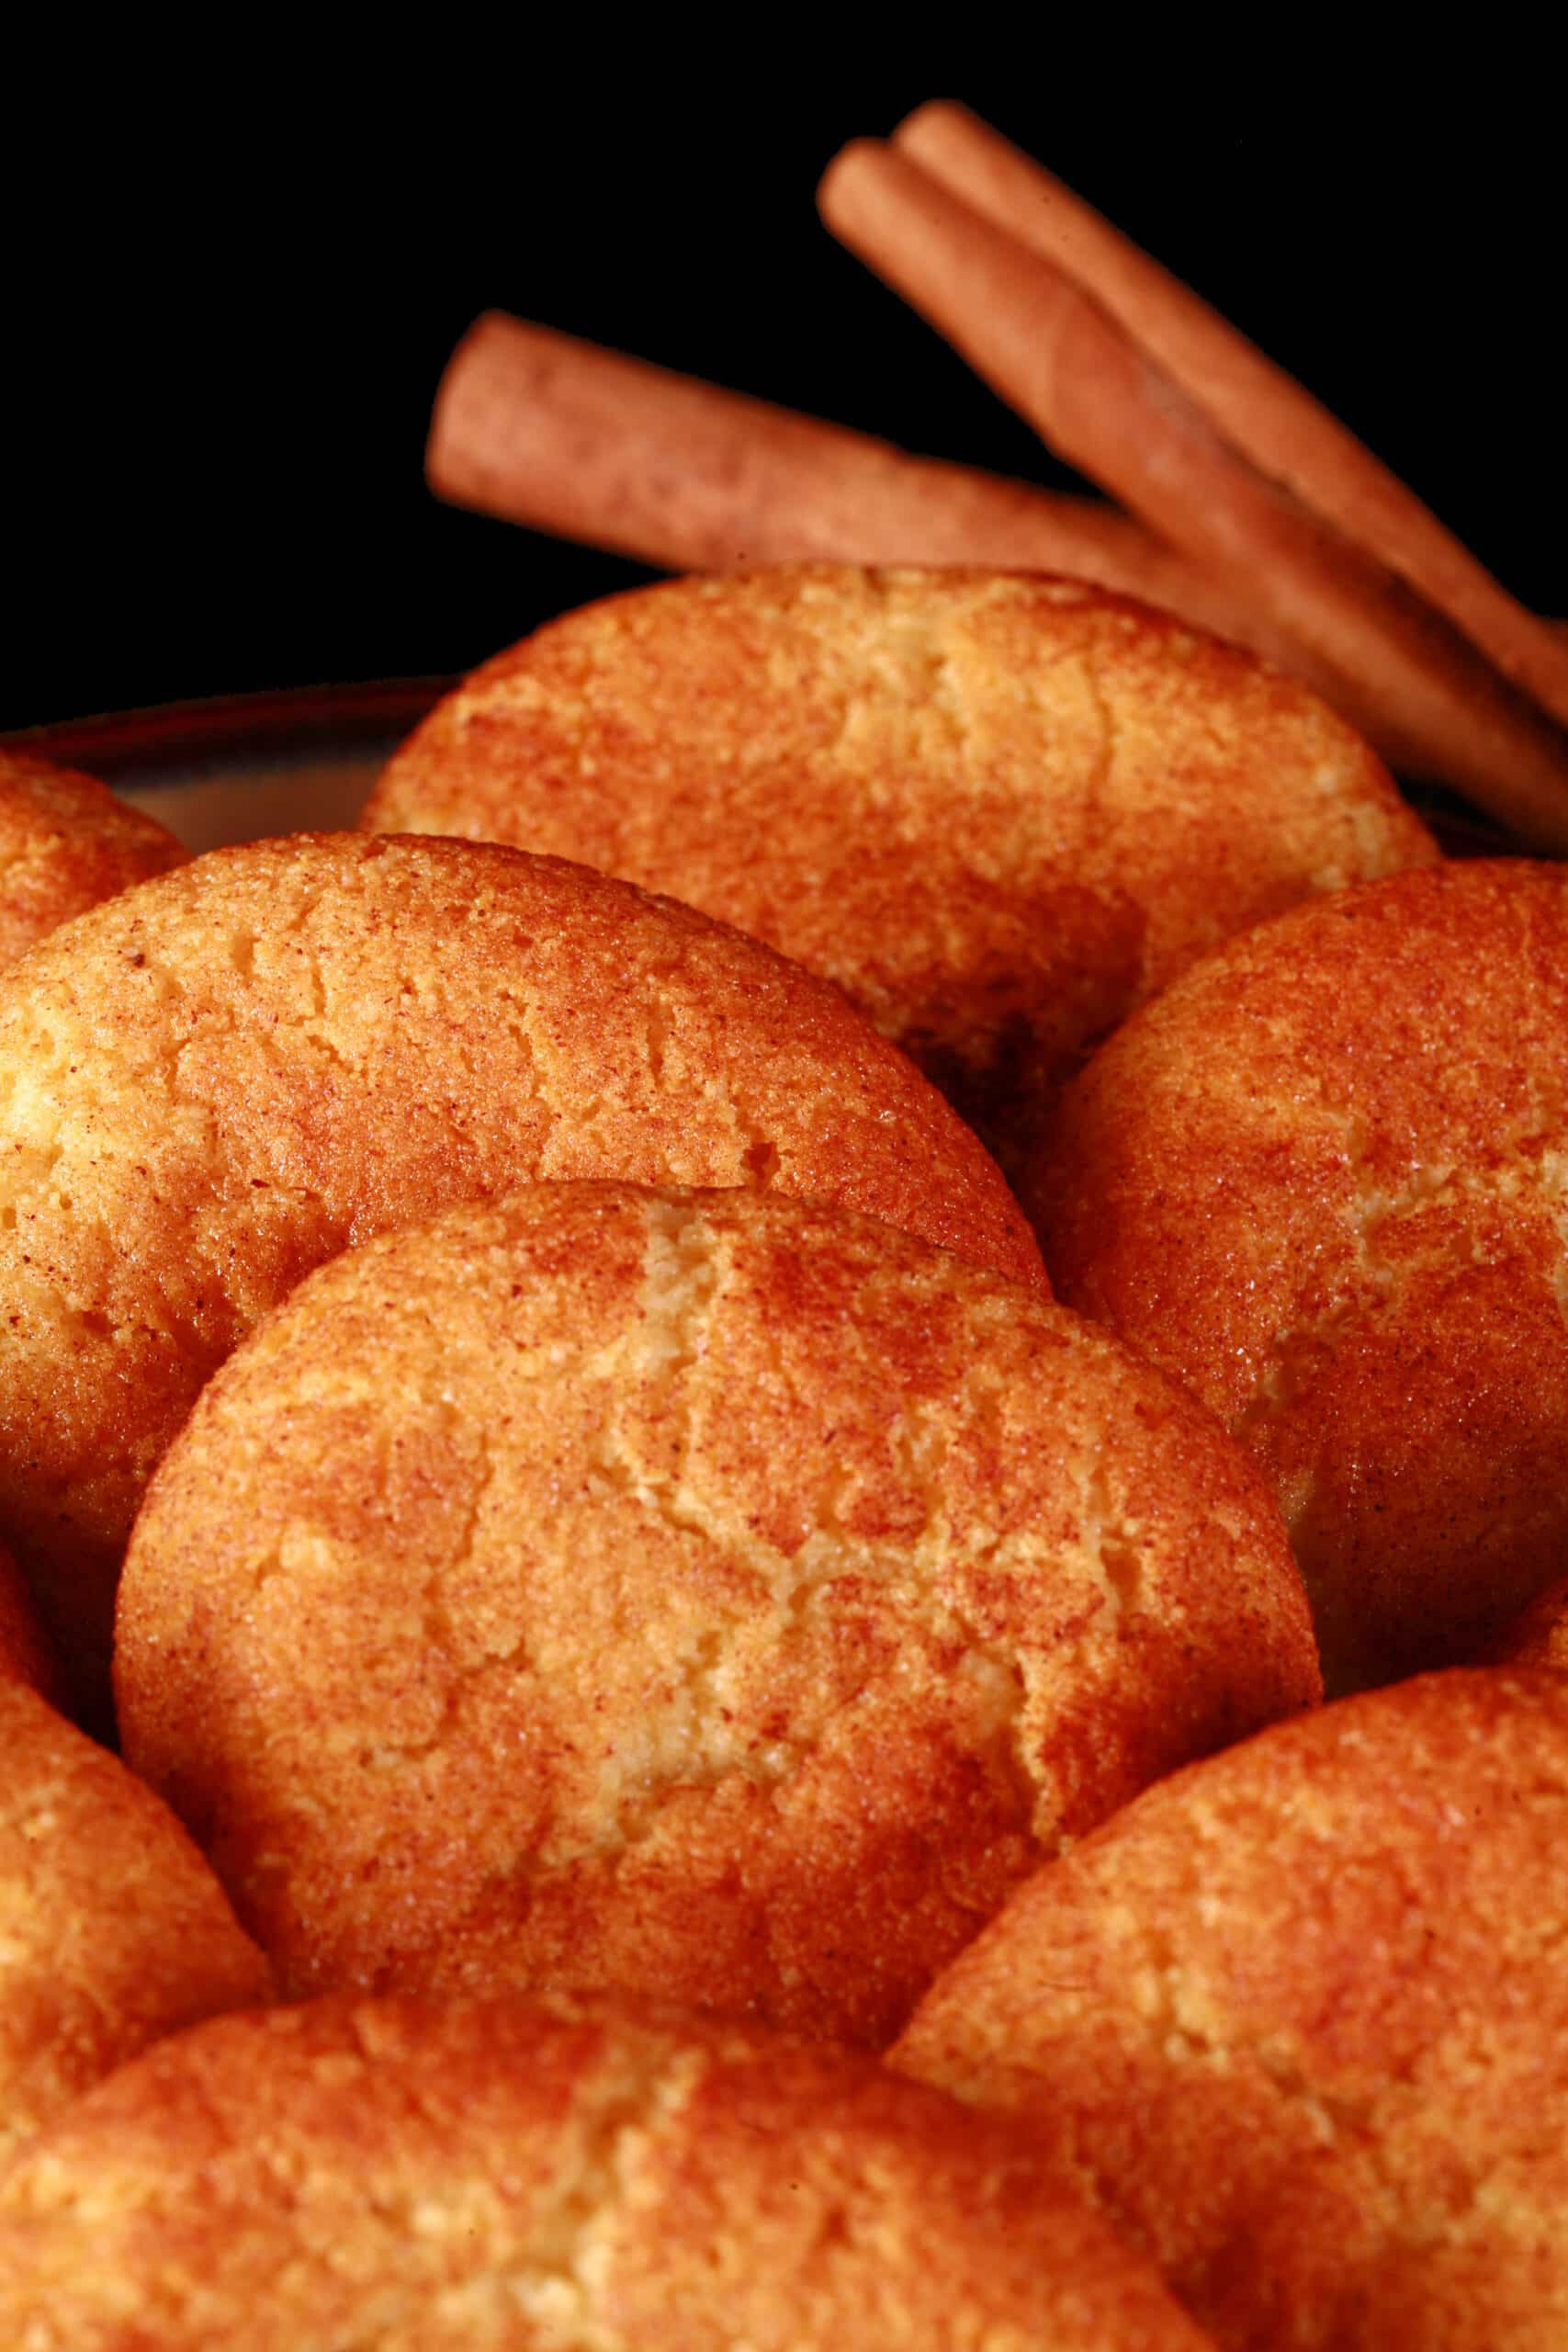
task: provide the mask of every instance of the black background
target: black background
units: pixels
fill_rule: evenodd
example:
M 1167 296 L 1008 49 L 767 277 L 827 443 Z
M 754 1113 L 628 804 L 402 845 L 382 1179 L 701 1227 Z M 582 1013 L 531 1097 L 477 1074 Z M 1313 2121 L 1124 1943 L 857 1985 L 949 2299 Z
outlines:
M 1359 429 L 1529 602 L 1568 613 L 1562 487 L 1560 130 L 1547 62 L 1517 48 L 1374 66 L 1318 33 L 1265 59 L 1184 37 L 1153 44 L 1130 22 L 1007 55 L 1003 35 L 921 52 L 879 18 L 877 67 L 850 71 L 826 29 L 736 19 L 723 40 L 629 43 L 604 20 L 554 54 L 456 16 L 422 24 L 417 55 L 326 58 L 314 41 L 233 54 L 94 55 L 90 88 L 68 54 L 40 62 L 6 148 L 6 345 L 0 368 L 6 627 L 0 729 L 185 696 L 463 668 L 558 608 L 643 576 L 634 568 L 438 506 L 422 484 L 423 427 L 442 363 L 475 312 L 492 304 L 942 454 L 1059 483 L 1070 480 L 941 345 L 826 236 L 814 214 L 815 180 L 837 146 L 937 94 L 966 97 L 1217 302 Z

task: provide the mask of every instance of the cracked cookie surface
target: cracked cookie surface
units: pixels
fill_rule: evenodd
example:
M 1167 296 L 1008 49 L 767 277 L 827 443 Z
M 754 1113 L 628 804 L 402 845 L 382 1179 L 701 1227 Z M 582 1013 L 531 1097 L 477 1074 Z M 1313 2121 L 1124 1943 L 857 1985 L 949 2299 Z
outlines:
M 429 717 L 390 763 L 361 820 L 373 827 L 492 838 L 573 857 L 698 905 L 833 978 L 948 1091 L 1012 1173 L 1050 1091 L 1136 1003 L 1225 936 L 1309 895 L 1436 857 L 1435 847 L 1364 742 L 1306 691 L 1245 654 L 1134 604 L 1077 582 L 1013 575 L 806 567 L 660 584 L 570 613 L 485 665 Z
M 0 1521 L 68 1665 L 102 1675 L 118 1563 L 146 1478 L 210 1373 L 259 1316 L 321 1260 L 376 1232 L 541 1174 L 764 1185 L 834 1197 L 1043 1283 L 1033 1239 L 997 1170 L 938 1094 L 829 986 L 700 915 L 559 862 L 465 842 L 301 835 L 215 853 L 85 914 L 0 980 Z
M 1204 961 L 1112 1039 L 1066 1094 L 1040 1183 L 1048 1258 L 1062 1294 L 1190 1385 L 1261 1460 L 1276 1485 L 1313 1601 L 1331 1690 L 1473 1657 L 1561 1566 L 1568 1534 L 1568 884 L 1562 868 L 1500 860 L 1393 877 L 1291 912 Z
M 892 2064 L 976 2102 L 1023 2115 L 1229 2352 L 1553 2352 L 1568 2323 L 1568 1909 L 1562 1859 L 1568 1834 L 1568 1679 L 1456 1668 L 1340 1702 L 1179 1773 L 1035 1877 L 931 1990 L 892 2054 Z
M 377 1242 L 313 1275 L 209 1385 L 152 1487 L 126 1563 L 115 1667 L 127 1756 L 187 1821 L 292 1989 L 592 1984 L 652 1993 L 875 2044 L 1033 1863 L 1172 1766 L 1315 1699 L 1319 1686 L 1306 1610 L 1277 1518 L 1250 1466 L 1202 1410 L 1090 1327 L 1012 1284 L 872 1221 L 777 1196 L 552 1184 Z
M 818 2352 L 852 2343 L 898 2345 L 909 2352 L 1201 2352 L 1201 2339 L 1156 2279 L 1010 2128 L 851 2057 L 734 2028 L 560 2001 L 422 2002 L 324 2000 L 181 2034 L 90 2098 L 0 2185 L 0 2333 L 19 2352 L 119 2352 L 130 2344 L 255 2352 Z

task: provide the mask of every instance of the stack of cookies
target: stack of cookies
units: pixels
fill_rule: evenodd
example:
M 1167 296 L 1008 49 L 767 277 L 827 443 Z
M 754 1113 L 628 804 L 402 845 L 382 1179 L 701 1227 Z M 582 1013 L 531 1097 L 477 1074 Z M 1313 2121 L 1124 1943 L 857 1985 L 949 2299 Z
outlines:
M 31 939 L 0 983 L 0 1668 L 12 1783 L 0 1825 L 0 2334 L 20 2346 L 1551 2346 L 1568 2330 L 1565 2177 L 1568 1687 L 1554 1670 L 1568 1504 L 1568 889 L 1547 865 L 1447 864 L 1366 745 L 1303 685 L 1152 609 L 1065 580 L 813 567 L 664 585 L 568 616 L 467 681 L 393 759 L 355 833 L 247 843 L 192 860 L 35 761 L 0 779 L 44 844 L 11 860 Z

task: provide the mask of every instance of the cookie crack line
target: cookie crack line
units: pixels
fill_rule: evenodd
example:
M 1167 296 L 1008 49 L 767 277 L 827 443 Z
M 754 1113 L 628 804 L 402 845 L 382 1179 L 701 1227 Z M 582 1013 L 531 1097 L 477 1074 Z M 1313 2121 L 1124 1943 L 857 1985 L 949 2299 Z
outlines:
M 404 2074 L 391 2075 L 358 2014 L 347 2018 L 349 2050 L 367 2072 L 365 2090 L 373 2119 L 390 2096 L 429 2133 L 434 2162 L 426 2178 L 409 2183 L 406 2155 L 397 2162 L 404 2179 L 379 2177 L 373 2143 L 355 2182 L 354 2203 L 403 2252 L 432 2240 L 462 2241 L 463 2264 L 454 2275 L 407 2281 L 392 2312 L 384 2280 L 375 2290 L 376 2317 L 333 2341 L 368 2348 L 384 2341 L 389 2326 L 475 2298 L 502 2301 L 555 2339 L 590 2352 L 631 2352 L 631 2342 L 602 2311 L 620 2236 L 644 2218 L 638 2175 L 662 2141 L 682 2130 L 684 2109 L 712 2063 L 703 2048 L 670 2048 L 668 2036 L 648 2052 L 618 2051 L 615 2074 L 580 2094 L 553 2165 L 520 2214 L 508 2212 L 508 2186 L 491 2171 L 451 2161 L 454 2118 Z M 331 2247 L 311 2241 L 311 2181 L 315 2170 L 310 2135 L 275 2131 L 257 2140 L 193 2068 L 180 2075 L 181 2101 L 198 2112 L 211 2143 L 198 2160 L 210 2196 L 238 2191 L 253 2203 L 244 2177 L 254 2166 L 304 2242 L 295 2258 L 308 2289 L 311 2259 L 331 2259 Z M 142 2173 L 129 2222 L 177 2222 L 188 2194 L 188 2175 Z M 211 2290 L 177 2269 L 164 2278 L 154 2311 L 140 2304 L 141 2317 L 177 2324 L 199 2317 Z M 498 2262 L 473 2223 L 471 2198 L 477 2181 L 502 2242 Z M 93 2219 L 80 2199 L 48 2209 L 85 2229 Z
M 1342 1275 L 1342 1292 L 1308 1328 L 1277 1331 L 1250 1398 L 1236 1418 L 1235 1433 L 1245 1443 L 1285 1416 L 1310 1392 L 1315 1373 L 1333 1357 L 1337 1339 L 1359 1323 L 1397 1314 L 1412 1281 L 1455 1263 L 1451 1248 L 1440 1240 L 1425 1250 L 1390 1257 L 1385 1238 L 1405 1222 L 1433 1208 L 1472 1206 L 1506 1214 L 1518 1205 L 1521 1171 L 1534 1184 L 1529 1202 L 1545 1215 L 1556 1232 L 1561 1262 L 1552 1281 L 1553 1300 L 1568 1329 L 1568 1155 L 1541 1143 L 1542 1127 L 1533 1117 L 1522 1135 L 1503 1136 L 1486 1164 L 1467 1168 L 1441 1159 L 1416 1170 L 1404 1184 L 1393 1191 L 1381 1180 L 1360 1184 L 1345 1217 L 1353 1258 Z M 1347 1148 L 1352 1170 L 1367 1170 L 1366 1146 L 1358 1140 Z M 1471 1264 L 1503 1263 L 1502 1255 L 1472 1255 Z M 1310 1507 L 1311 1492 L 1292 1509 L 1297 1519 Z
M 469 1566 L 474 1559 L 480 1522 L 499 1475 L 495 1454 L 482 1424 L 476 1420 L 464 1425 L 480 1458 L 479 1476 L 467 1498 L 456 1544 L 425 1581 L 420 1598 L 424 1648 L 429 1656 L 452 1658 L 454 1622 L 442 1589 L 447 1577 Z M 465 1700 L 479 1684 L 500 1673 L 514 1676 L 528 1669 L 529 1644 L 525 1633 L 508 1646 L 464 1668 L 453 1664 L 443 1690 L 438 1719 L 429 1733 L 418 1742 L 386 1742 L 378 1760 L 406 1763 L 422 1761 L 446 1749 L 457 1730 Z
M 821 1492 L 804 1544 L 788 1555 L 705 1496 L 692 1465 L 700 1403 L 691 1382 L 705 1363 L 730 1268 L 726 1254 L 680 1204 L 648 1204 L 640 1308 L 625 1331 L 591 1362 L 600 1377 L 631 1378 L 630 1395 L 654 1405 L 657 1458 L 649 1461 L 615 1408 L 603 1415 L 594 1467 L 629 1504 L 750 1573 L 764 1601 L 774 1647 L 804 1635 L 838 1585 L 874 1578 L 909 1623 L 895 1657 L 853 1675 L 833 1695 L 829 1717 L 808 1736 L 784 1724 L 760 1735 L 741 1697 L 732 1713 L 724 1707 L 726 1672 L 734 1669 L 737 1610 L 675 1644 L 634 1739 L 615 1743 L 602 1771 L 603 1826 L 519 1861 L 524 1873 L 623 1860 L 658 1837 L 670 1797 L 740 1781 L 773 1799 L 874 1690 L 885 1690 L 940 1649 L 943 1671 L 965 1682 L 972 1752 L 999 1770 L 1032 1835 L 1054 1845 L 1055 1785 L 1030 1732 L 1031 1682 L 1027 1668 L 965 1600 L 964 1581 L 976 1575 L 1027 1576 L 1033 1565 L 1027 1539 L 971 1529 L 957 1551 L 940 1488 L 950 1441 L 939 1417 L 900 1416 L 894 1434 L 903 1484 L 925 1498 L 924 1528 L 891 1547 L 857 1536 L 843 1521 L 841 1489 Z M 1081 1511 L 1083 1567 L 1089 1569 L 1089 1621 L 1105 1605 L 1122 1618 L 1140 1605 L 1143 1573 L 1136 1535 L 1116 1519 L 1102 1464 L 1089 1464 Z M 377 1761 L 416 1763 L 448 1741 L 477 1679 L 515 1671 L 526 1637 L 452 1676 L 437 1729 L 419 1741 L 382 1740 Z M 440 1644 L 441 1623 L 426 1595 L 426 1627 Z M 468 1522 L 470 1546 L 479 1503 Z
M 1182 1953 L 1177 1934 L 1145 1916 L 1137 1922 L 1136 1939 L 1144 1973 L 1121 2004 L 1174 2070 L 1194 2063 L 1221 2076 L 1249 2061 L 1283 2109 L 1301 2116 L 1325 2156 L 1346 2167 L 1359 2203 L 1371 2187 L 1382 2201 L 1382 2229 L 1403 2245 L 1420 2252 L 1465 2244 L 1468 2221 L 1485 2191 L 1488 2175 L 1450 2154 L 1441 2207 L 1413 2205 L 1409 2185 L 1386 2146 L 1387 2112 L 1407 2094 L 1420 2099 L 1427 2046 L 1412 2047 L 1399 2063 L 1382 2066 L 1377 2081 L 1358 2093 L 1314 2078 L 1296 2030 L 1283 2023 L 1275 2030 L 1218 2030 L 1195 2013 L 1206 1973 Z M 1234 1834 L 1203 1808 L 1193 1808 L 1186 1818 L 1198 1847 L 1226 1856 L 1234 1851 Z M 1190 1853 L 1180 1893 L 1195 1914 L 1212 1895 L 1213 1884 L 1197 1855 Z M 1091 2147 L 1076 2152 L 1103 2201 L 1116 2207 L 1122 2192 L 1116 2179 L 1098 2168 Z M 1568 1943 L 1568 1928 L 1545 1938 L 1531 1957 L 1549 1957 Z M 1427 1908 L 1419 1886 L 1404 1882 L 1403 1906 L 1418 1916 Z M 1549 1779 L 1537 1792 L 1561 1804 L 1565 1791 Z M 1057 1988 L 1070 1995 L 1092 1995 L 1094 1987 L 1079 1982 Z M 1484 2042 L 1473 2053 L 1486 2056 Z
M 1092 650 L 1086 650 L 1078 665 L 1100 735 L 1098 756 L 1084 786 L 1086 804 L 1085 830 L 1091 838 L 1102 831 L 1106 820 L 1106 798 L 1120 754 L 1121 727 L 1111 695 L 1107 692 L 1102 663 Z
M 625 2335 L 608 2325 L 600 2310 L 620 2230 L 638 2214 L 637 2175 L 664 2135 L 679 2131 L 684 2109 L 711 2065 L 710 2054 L 701 2048 L 669 2048 L 667 2036 L 639 2056 L 623 2050 L 615 2074 L 579 2098 L 539 2202 L 528 2216 L 526 2256 L 445 2284 L 447 2295 L 479 2284 L 514 2301 L 529 2320 L 544 2328 L 573 2331 L 561 2338 L 592 2352 L 630 2352 Z M 397 2199 L 386 2216 L 401 2235 L 417 2235 L 416 2220 L 442 2194 L 439 2182 L 415 2199 Z M 403 2079 L 397 2088 L 431 2129 L 438 2144 L 449 2136 L 451 2120 L 423 2098 L 419 2086 Z M 355 2049 L 373 2072 L 380 2062 L 356 2014 L 349 2023 Z

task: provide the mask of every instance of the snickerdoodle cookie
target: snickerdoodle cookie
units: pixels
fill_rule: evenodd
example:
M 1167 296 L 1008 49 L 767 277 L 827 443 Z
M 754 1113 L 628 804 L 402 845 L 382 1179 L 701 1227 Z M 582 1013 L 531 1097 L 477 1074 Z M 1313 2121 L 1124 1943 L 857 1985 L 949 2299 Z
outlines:
M 1316 1615 L 1331 1689 L 1469 1657 L 1561 1567 L 1568 1546 L 1568 870 L 1519 861 L 1468 865 L 1393 877 L 1294 910 L 1224 948 L 1178 981 L 1110 1042 L 1066 1095 L 1043 1185 L 1047 1256 L 1063 1296 L 1115 1329 L 1194 1388 L 1265 1464 L 1279 1491 Z
M 119 1761 L 62 1719 L 30 1689 L 0 1675 L 0 2156 L 8 2154 L 91 2084 L 159 2036 L 212 2013 L 266 1999 L 271 1985 L 265 1962 L 237 1925 L 221 1889 L 175 1818 Z
M 1253 1468 L 1201 1408 L 1074 1315 L 921 1241 L 826 1206 L 752 1194 L 547 1184 L 378 1240 L 313 1274 L 210 1384 L 152 1486 L 125 1564 L 115 1671 L 127 1756 L 184 1815 L 291 1990 L 601 1985 L 752 2014 L 818 2034 L 878 2043 L 1028 1869 L 1164 1771 L 1319 1695 L 1306 1604 L 1275 1510 Z
M 541 1174 L 764 1185 L 835 1198 L 1043 1283 L 1036 1246 L 994 1165 L 935 1091 L 827 984 L 705 918 L 581 869 L 491 845 L 299 836 L 214 853 L 92 910 L 0 979 L 0 1523 L 68 1657 L 107 1654 L 114 1574 L 147 1476 L 209 1374 L 261 1314 L 317 1262 L 370 1234 Z
M 1435 858 L 1435 847 L 1363 741 L 1303 687 L 1169 617 L 1082 583 L 1019 575 L 809 567 L 664 583 L 571 612 L 486 665 L 437 708 L 393 760 L 365 812 L 369 826 L 490 838 L 570 856 L 701 906 L 833 978 L 945 1089 L 1011 1170 L 1053 1087 L 1136 1003 L 1219 940 L 1313 893 Z
M 119 802 L 100 782 L 38 757 L 0 747 L 0 967 L 8 965 L 65 920 L 136 883 L 186 861 L 187 852 L 160 823 Z
M 843 2054 L 685 2019 L 513 2000 L 435 2006 L 408 1999 L 331 2000 L 209 2024 L 164 2043 L 87 2097 L 0 2184 L 0 2338 L 28 2352 L 818 2352 L 858 2343 L 919 2352 L 1201 2352 L 1201 2340 L 1145 2262 L 1123 2247 L 1011 2127 Z
M 1065 1859 L 1043 1869 L 932 1990 L 894 2054 L 895 2064 L 974 2101 L 1026 2116 L 1223 2346 L 1242 2352 L 1559 2352 L 1568 2324 L 1568 1679 L 1458 1668 L 1341 1702 L 1197 1765 L 1146 1793 Z

